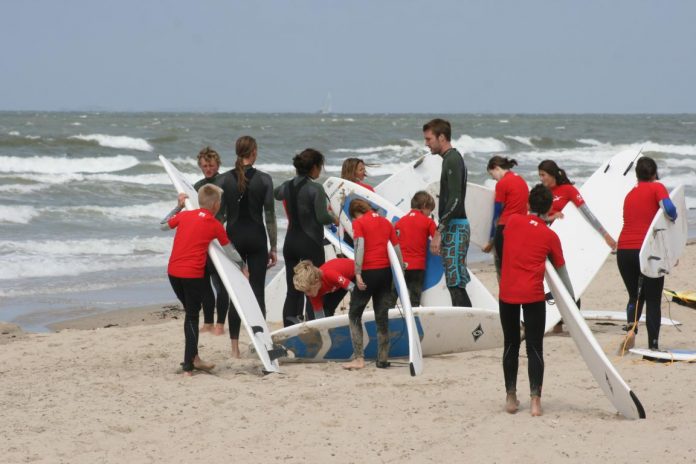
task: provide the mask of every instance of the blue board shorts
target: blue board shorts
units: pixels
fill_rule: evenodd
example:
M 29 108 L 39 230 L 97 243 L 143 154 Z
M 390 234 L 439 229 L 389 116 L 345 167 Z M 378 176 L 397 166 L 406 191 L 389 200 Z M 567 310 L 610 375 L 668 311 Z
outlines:
M 468 251 L 470 240 L 470 225 L 468 219 L 453 219 L 449 223 L 441 234 L 441 254 L 444 266 L 446 283 L 447 287 L 458 287 L 465 288 L 471 279 L 466 266 L 466 256 Z

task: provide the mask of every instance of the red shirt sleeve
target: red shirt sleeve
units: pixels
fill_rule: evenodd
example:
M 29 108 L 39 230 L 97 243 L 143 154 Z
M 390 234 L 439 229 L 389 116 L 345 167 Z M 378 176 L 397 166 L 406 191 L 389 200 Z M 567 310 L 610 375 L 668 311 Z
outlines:
M 495 202 L 504 203 L 505 201 L 505 190 L 504 188 L 505 184 L 502 179 L 496 183 L 495 190 Z
M 229 239 L 223 226 L 218 220 L 213 217 L 214 222 L 215 226 L 215 236 L 223 247 L 230 243 Z
M 434 237 L 437 227 L 434 221 L 430 218 L 428 218 L 429 222 L 428 227 L 429 236 L 430 238 Z
M 659 202 L 667 198 L 669 198 L 669 194 L 664 185 L 659 182 L 654 182 L 652 183 L 653 187 L 653 190 L 655 194 L 656 201 L 659 205 Z
M 176 228 L 179 224 L 179 222 L 180 214 L 176 214 L 168 220 L 169 227 L 172 229 Z
M 585 202 L 577 188 L 576 188 L 572 185 L 569 184 L 569 194 L 571 202 L 577 207 L 579 207 L 585 203 Z
M 560 240 L 557 234 L 549 229 L 550 234 L 549 241 L 550 246 L 549 257 L 553 265 L 557 268 L 564 265 L 565 261 L 563 256 L 562 247 Z

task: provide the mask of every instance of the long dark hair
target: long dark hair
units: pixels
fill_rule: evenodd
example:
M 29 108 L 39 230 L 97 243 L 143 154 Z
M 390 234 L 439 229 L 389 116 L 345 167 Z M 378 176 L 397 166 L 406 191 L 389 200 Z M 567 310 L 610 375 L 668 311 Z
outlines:
M 316 149 L 311 148 L 307 148 L 293 158 L 293 165 L 296 169 L 297 175 L 308 175 L 315 166 L 319 166 L 320 167 L 324 165 L 324 155 Z
M 257 149 L 257 142 L 253 137 L 245 135 L 240 137 L 237 139 L 235 149 L 237 157 L 235 164 L 239 192 L 241 193 L 245 192 L 247 185 L 247 180 L 244 168 L 244 160 L 252 156 Z
M 543 160 L 538 166 L 538 171 L 543 171 L 554 178 L 556 182 L 556 185 L 573 184 L 573 182 L 569 180 L 564 170 L 559 168 L 555 161 L 551 160 Z

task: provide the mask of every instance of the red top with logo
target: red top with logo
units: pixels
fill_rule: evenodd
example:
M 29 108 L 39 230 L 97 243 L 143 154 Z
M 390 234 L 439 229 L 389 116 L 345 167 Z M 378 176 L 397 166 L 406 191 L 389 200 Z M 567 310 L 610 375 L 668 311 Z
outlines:
M 543 220 L 536 216 L 531 215 L 514 215 L 509 218 L 504 230 L 503 259 L 499 292 L 499 299 L 507 303 L 518 304 L 543 301 L 545 297 L 543 282 L 546 258 L 550 258 L 555 267 L 559 267 L 565 264 L 560 240 L 555 232 L 550 229 Z
M 399 220 L 394 225 L 398 238 L 403 258 L 407 265 L 407 270 L 424 270 L 426 266 L 426 260 L 428 243 L 428 239 L 434 236 L 437 227 L 434 221 L 417 209 L 413 209 Z
M 198 209 L 191 211 L 182 211 L 171 218 L 168 222 L 169 226 L 177 229 L 168 266 L 168 274 L 180 278 L 202 278 L 204 275 L 208 246 L 213 239 L 218 239 L 222 246 L 228 245 L 229 240 L 223 226 L 208 209 Z
M 579 207 L 585 203 L 579 191 L 571 184 L 564 184 L 558 185 L 551 189 L 553 197 L 553 201 L 550 213 L 561 212 L 568 202 L 572 202 L 577 207 Z
M 623 207 L 623 227 L 619 236 L 617 247 L 619 249 L 640 249 L 651 223 L 660 207 L 659 202 L 670 197 L 664 185 L 658 182 L 641 181 L 626 195 Z
M 353 226 L 354 239 L 363 238 L 365 246 L 362 270 L 378 269 L 382 269 L 390 267 L 387 248 L 387 243 L 390 242 L 394 245 L 398 244 L 397 237 L 393 226 L 388 220 L 373 211 L 369 211 L 359 218 L 354 220 L 352 224 Z
M 509 217 L 515 214 L 527 214 L 527 206 L 529 190 L 526 181 L 521 177 L 512 171 L 508 171 L 497 183 L 495 189 L 495 202 L 503 203 L 504 206 L 500 217 L 498 221 L 498 225 L 505 225 Z
M 323 306 L 323 295 L 334 292 L 340 289 L 347 289 L 355 278 L 355 264 L 354 260 L 346 258 L 336 258 L 325 263 L 319 268 L 322 272 L 321 287 L 315 297 L 310 297 L 310 301 L 314 310 L 320 310 Z

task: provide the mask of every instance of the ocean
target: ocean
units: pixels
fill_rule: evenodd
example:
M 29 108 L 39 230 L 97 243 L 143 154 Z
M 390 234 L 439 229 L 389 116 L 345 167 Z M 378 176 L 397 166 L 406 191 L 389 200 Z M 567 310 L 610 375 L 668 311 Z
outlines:
M 640 150 L 657 160 L 661 181 L 670 189 L 685 183 L 691 237 L 696 234 L 696 115 L 549 115 L 293 114 L 216 114 L 196 113 L 0 112 L 0 320 L 21 325 L 25 330 L 46 331 L 49 323 L 124 307 L 171 302 L 175 300 L 165 274 L 173 233 L 159 231 L 159 221 L 175 204 L 176 194 L 156 156 L 163 153 L 194 182 L 201 177 L 195 158 L 201 147 L 209 145 L 222 154 L 224 171 L 234 165 L 234 142 L 239 135 L 253 135 L 259 143 L 258 168 L 269 173 L 276 184 L 293 176 L 291 157 L 306 147 L 317 148 L 328 158 L 324 175 L 339 175 L 343 158 L 357 155 L 368 163 L 368 182 L 374 184 L 426 153 L 420 127 L 435 115 L 449 119 L 453 127 L 453 145 L 465 155 L 471 182 L 492 184 L 484 169 L 491 155 L 503 153 L 519 161 L 516 170 L 531 184 L 538 182 L 536 166 L 543 159 L 555 159 L 578 186 L 607 158 L 624 149 Z M 278 204 L 279 249 L 288 224 Z M 491 259 L 486 255 L 471 249 L 470 261 Z

